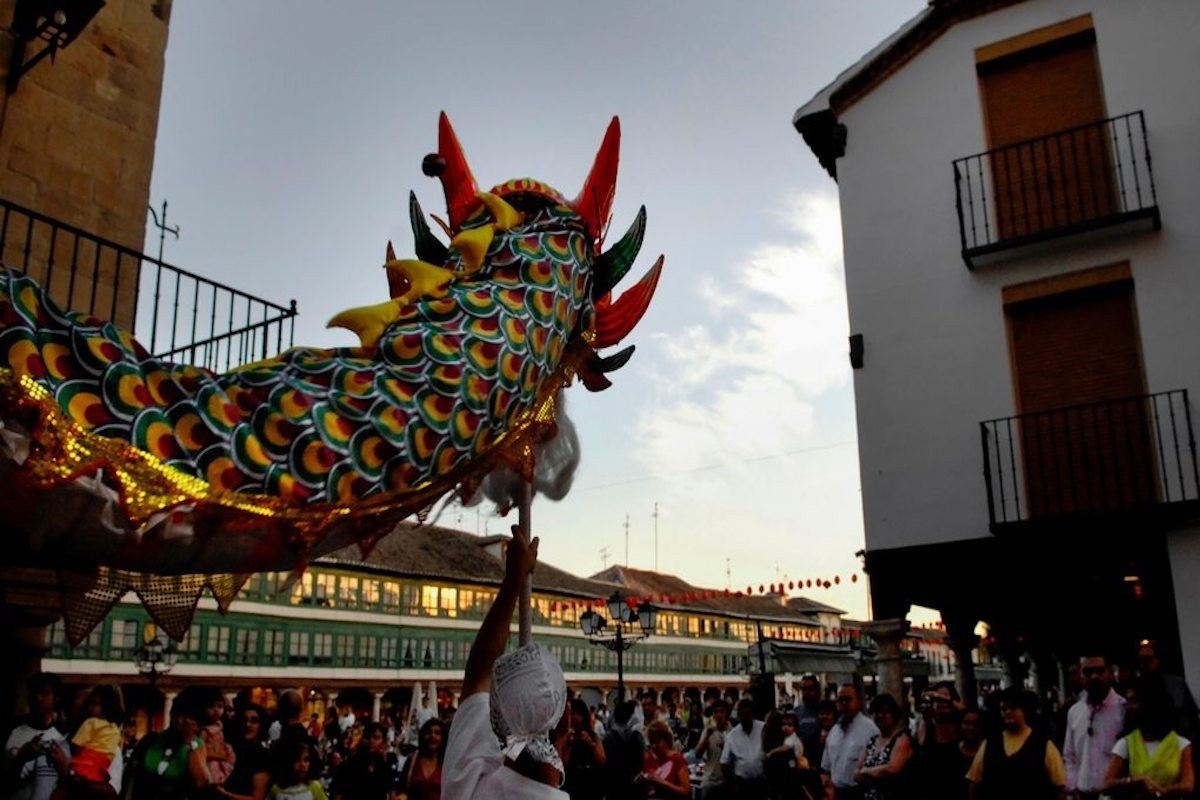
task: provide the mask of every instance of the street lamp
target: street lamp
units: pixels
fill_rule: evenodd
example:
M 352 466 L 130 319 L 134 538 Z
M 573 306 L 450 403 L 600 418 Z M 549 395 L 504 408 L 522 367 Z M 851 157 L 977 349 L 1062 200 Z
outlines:
M 143 639 L 143 644 L 133 652 L 133 661 L 137 671 L 148 679 L 151 689 L 155 688 L 159 676 L 170 672 L 178 659 L 178 652 L 175 644 L 156 630 L 153 625 L 148 624 Z
M 623 653 L 639 641 L 651 635 L 656 627 L 657 609 L 649 603 L 640 604 L 635 610 L 618 589 L 613 593 L 607 603 L 610 614 L 609 618 L 590 610 L 581 615 L 579 621 L 583 633 L 591 644 L 600 645 L 617 654 L 618 693 L 617 702 L 622 702 L 625 697 L 623 666 Z M 611 631 L 605 631 L 611 618 L 614 624 Z M 627 626 L 632 632 L 626 633 Z M 635 623 L 641 632 L 634 628 Z

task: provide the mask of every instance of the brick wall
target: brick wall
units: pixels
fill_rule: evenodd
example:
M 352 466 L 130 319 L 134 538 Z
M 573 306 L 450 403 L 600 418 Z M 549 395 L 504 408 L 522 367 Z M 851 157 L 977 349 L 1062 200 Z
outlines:
M 108 0 L 79 38 L 51 60 L 45 59 L 23 77 L 15 94 L 0 96 L 0 196 L 139 251 L 144 240 L 171 4 L 170 0 Z M 130 274 L 116 278 L 117 261 L 107 258 L 99 265 L 93 309 L 110 317 L 113 283 L 119 285 L 114 322 L 131 327 L 137 285 Z M 0 72 L 7 73 L 13 39 L 10 30 L 16 0 L 0 0 Z M 23 230 L 10 231 L 3 255 L 11 263 L 14 254 L 25 247 Z M 53 280 L 56 297 L 66 277 L 57 271 Z M 34 251 L 49 251 L 49 239 L 35 243 Z M 121 264 L 120 270 L 136 272 L 136 265 Z M 43 45 L 31 44 L 30 55 Z M 90 272 L 78 278 L 90 282 Z

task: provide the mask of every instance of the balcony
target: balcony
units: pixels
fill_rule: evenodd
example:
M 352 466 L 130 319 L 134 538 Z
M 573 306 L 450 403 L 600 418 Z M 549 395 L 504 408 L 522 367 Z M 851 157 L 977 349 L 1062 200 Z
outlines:
M 992 533 L 1037 527 L 1038 523 L 1072 521 L 1087 524 L 1111 520 L 1184 519 L 1200 510 L 1200 477 L 1187 390 L 1176 390 L 1025 414 L 980 423 L 989 516 Z
M 1160 229 L 1161 223 L 1143 114 L 1138 111 L 957 159 L 953 163 L 962 255 L 968 269 L 1018 254 L 1039 243 L 1105 229 L 1111 232 Z
M 0 260 L 38 280 L 65 309 L 90 313 L 132 332 L 154 357 L 169 362 L 190 364 L 221 372 L 274 355 L 293 345 L 295 302 L 286 307 L 261 299 L 194 274 L 22 206 L 0 199 Z

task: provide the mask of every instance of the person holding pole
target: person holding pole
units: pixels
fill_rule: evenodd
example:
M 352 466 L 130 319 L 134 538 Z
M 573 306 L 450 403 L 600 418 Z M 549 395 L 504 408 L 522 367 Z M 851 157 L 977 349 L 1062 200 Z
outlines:
M 560 664 L 545 647 L 531 642 L 508 654 L 502 654 L 509 637 L 514 609 L 536 564 L 538 543 L 522 526 L 512 526 L 513 537 L 507 548 L 504 579 L 475 639 L 467 661 L 462 688 L 463 698 L 451 727 L 443 769 L 443 797 L 455 800 L 525 798 L 567 799 L 569 795 L 558 789 L 565 773 L 560 754 L 566 742 L 565 710 L 567 706 L 566 683 Z M 497 734 L 505 741 L 503 747 L 498 745 Z

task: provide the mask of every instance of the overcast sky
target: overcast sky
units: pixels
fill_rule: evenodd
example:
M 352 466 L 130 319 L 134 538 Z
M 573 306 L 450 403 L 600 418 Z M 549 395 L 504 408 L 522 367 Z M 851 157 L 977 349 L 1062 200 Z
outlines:
M 842 576 L 842 586 L 807 594 L 861 616 L 868 613 L 864 583 L 848 584 L 863 538 L 836 189 L 789 123 L 796 108 L 925 5 L 924 0 L 759 0 L 731 2 L 651 2 L 647 0 L 423 2 L 272 0 L 187 0 L 173 4 L 151 202 L 169 201 L 169 222 L 183 231 L 166 245 L 167 261 L 275 302 L 298 302 L 296 345 L 350 346 L 354 335 L 323 327 L 336 312 L 386 299 L 382 260 L 389 238 L 402 258 L 413 254 L 405 204 L 413 188 L 427 212 L 443 213 L 440 185 L 420 174 L 421 157 L 436 149 L 437 112 L 447 111 L 482 187 L 525 175 L 545 180 L 569 197 L 576 195 L 611 116 L 620 115 L 624 139 L 612 230 L 622 233 L 643 203 L 650 219 L 642 253 L 626 285 L 665 253 L 665 272 L 650 312 L 629 339 L 638 351 L 605 393 L 569 390 L 568 407 L 580 430 L 584 458 L 572 492 L 563 502 L 536 500 L 532 518 L 544 561 L 585 576 L 626 560 L 625 519 L 629 519 L 628 564 L 653 570 L 656 560 L 653 510 L 657 502 L 657 567 L 700 586 L 720 588 Z M 509 521 L 451 508 L 440 523 L 480 532 L 505 532 Z M 157 252 L 157 232 L 149 230 L 147 252 Z

